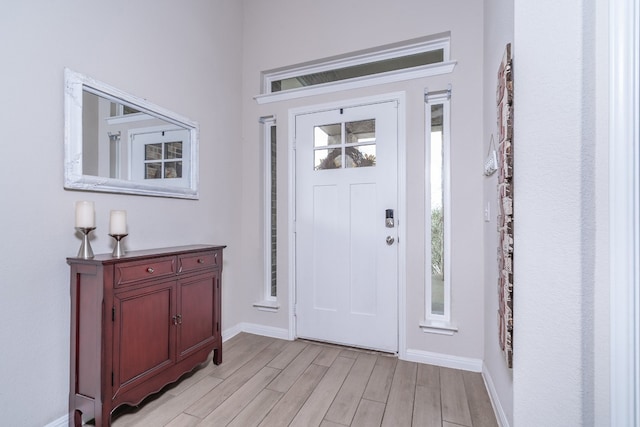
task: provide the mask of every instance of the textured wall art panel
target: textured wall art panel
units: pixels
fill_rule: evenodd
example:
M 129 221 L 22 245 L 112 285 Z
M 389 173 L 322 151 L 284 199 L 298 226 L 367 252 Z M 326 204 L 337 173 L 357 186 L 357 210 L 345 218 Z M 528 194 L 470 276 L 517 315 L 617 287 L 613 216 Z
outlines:
M 498 72 L 498 78 L 496 95 L 497 105 L 498 149 L 498 270 L 498 285 L 499 305 L 498 311 L 499 333 L 499 342 L 509 368 L 512 368 L 513 360 L 513 261 L 514 257 L 513 232 L 514 223 L 513 218 L 513 82 L 511 44 L 507 44 Z

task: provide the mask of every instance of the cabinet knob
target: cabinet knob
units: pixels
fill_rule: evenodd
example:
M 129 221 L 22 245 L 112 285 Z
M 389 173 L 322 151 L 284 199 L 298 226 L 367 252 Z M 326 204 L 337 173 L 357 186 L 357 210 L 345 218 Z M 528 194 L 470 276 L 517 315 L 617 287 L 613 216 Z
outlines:
M 182 324 L 182 315 L 178 315 L 176 316 L 177 320 L 177 324 L 180 325 Z
M 196 261 L 200 264 L 203 264 L 204 262 L 204 260 L 200 258 Z
M 177 325 L 177 316 L 172 316 L 172 323 L 173 325 Z
M 147 272 L 151 274 L 152 273 L 154 273 L 154 269 L 150 267 L 146 269 Z

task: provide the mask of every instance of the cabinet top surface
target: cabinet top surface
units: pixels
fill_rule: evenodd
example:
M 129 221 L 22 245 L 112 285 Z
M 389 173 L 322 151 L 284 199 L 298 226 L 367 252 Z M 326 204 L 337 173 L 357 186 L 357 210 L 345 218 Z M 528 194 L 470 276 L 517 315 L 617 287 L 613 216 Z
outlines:
M 158 248 L 126 252 L 125 255 L 118 257 L 114 257 L 111 253 L 94 255 L 94 258 L 88 259 L 76 257 L 67 257 L 67 263 L 89 263 L 98 262 L 103 264 L 112 263 L 116 263 L 122 261 L 127 261 L 162 256 L 168 256 L 210 250 L 217 250 L 226 248 L 226 245 L 218 245 L 199 244 L 195 245 L 179 246 L 174 247 Z

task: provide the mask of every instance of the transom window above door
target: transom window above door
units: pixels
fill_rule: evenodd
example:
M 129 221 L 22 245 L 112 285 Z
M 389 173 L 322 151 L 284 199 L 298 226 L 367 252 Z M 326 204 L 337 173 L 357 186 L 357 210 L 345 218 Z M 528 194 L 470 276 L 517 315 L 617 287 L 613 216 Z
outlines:
M 348 53 L 304 63 L 261 72 L 262 84 L 261 93 L 254 98 L 260 104 L 340 91 L 449 73 L 453 71 L 457 61 L 450 60 L 450 33 L 446 32 L 401 42 Z
M 366 167 L 376 166 L 376 144 L 375 119 L 362 120 L 315 126 L 314 131 L 314 169 L 319 170 Z
M 376 60 L 362 64 L 347 66 L 340 68 L 279 79 L 271 81 L 271 87 L 269 92 L 273 93 L 310 86 L 312 86 L 380 74 L 387 72 L 400 70 L 443 62 L 444 52 L 444 48 L 437 48 L 430 50 L 386 59 Z

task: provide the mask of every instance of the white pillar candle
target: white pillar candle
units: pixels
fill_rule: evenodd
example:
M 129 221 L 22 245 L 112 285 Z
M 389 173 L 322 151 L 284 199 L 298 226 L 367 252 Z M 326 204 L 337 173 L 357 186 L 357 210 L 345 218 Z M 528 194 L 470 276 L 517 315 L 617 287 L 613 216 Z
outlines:
M 91 228 L 95 227 L 95 216 L 94 203 L 89 201 L 77 201 L 76 204 L 76 217 L 75 226 L 78 228 Z
M 112 210 L 110 214 L 110 235 L 122 235 L 127 234 L 126 215 L 126 211 L 122 210 Z

